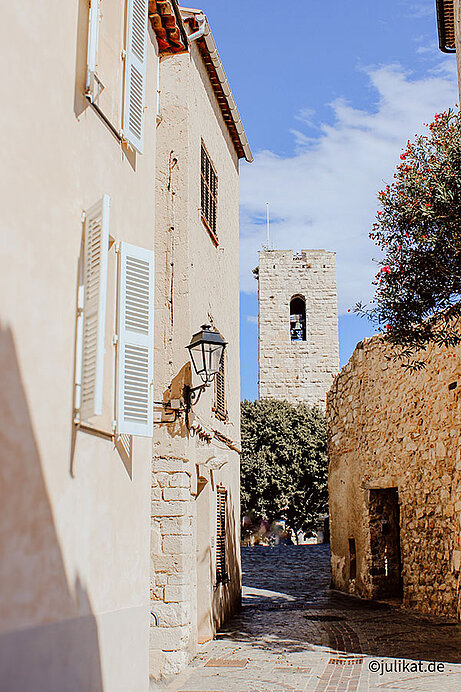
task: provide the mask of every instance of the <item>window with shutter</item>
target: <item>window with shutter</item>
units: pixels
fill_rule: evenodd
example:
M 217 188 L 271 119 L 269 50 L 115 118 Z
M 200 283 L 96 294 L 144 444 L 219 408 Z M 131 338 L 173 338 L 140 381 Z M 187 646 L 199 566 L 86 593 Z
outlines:
M 227 501 L 227 490 L 222 486 L 217 486 L 217 530 L 216 553 L 216 577 L 217 583 L 226 584 L 228 583 L 229 579 L 226 568 L 226 523 Z
M 147 27 L 148 13 L 148 0 L 128 0 L 127 7 L 127 26 L 124 100 L 123 123 L 123 136 L 140 154 L 143 150 L 143 129 L 145 93 Z
M 201 151 L 201 212 L 202 220 L 215 244 L 218 245 L 217 224 L 217 185 L 218 183 L 216 171 L 207 152 L 202 142 Z
M 225 385 L 225 353 L 222 354 L 219 370 L 215 377 L 215 397 L 214 410 L 216 417 L 222 420 L 226 420 L 227 418 L 226 398 Z
M 87 54 L 87 68 L 86 93 L 92 101 L 95 100 L 95 81 L 99 81 L 96 76 L 96 70 L 98 54 L 99 32 L 100 10 L 100 0 L 90 0 L 89 13 L 88 41 Z
M 109 236 L 109 219 L 110 199 L 108 195 L 105 196 L 85 213 L 84 234 L 83 285 L 83 318 L 81 356 L 81 375 L 80 418 L 87 419 L 102 413 L 104 350 L 106 315 L 107 274 L 107 267 Z
M 117 332 L 117 376 L 116 397 L 117 433 L 123 434 L 152 437 L 153 431 L 153 351 L 154 329 L 154 255 L 152 251 L 121 242 L 119 252 Z

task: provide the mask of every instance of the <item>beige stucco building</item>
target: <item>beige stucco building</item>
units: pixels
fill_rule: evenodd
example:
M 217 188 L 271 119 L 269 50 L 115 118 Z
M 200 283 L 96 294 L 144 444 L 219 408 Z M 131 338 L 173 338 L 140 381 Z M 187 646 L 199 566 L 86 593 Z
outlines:
M 303 250 L 299 253 L 294 253 L 290 250 L 264 250 L 259 253 L 258 280 L 259 318 L 259 398 L 271 398 L 297 403 L 302 402 L 325 409 L 326 394 L 339 367 L 339 355 L 335 253 L 323 250 Z
M 1 111 L 1 243 L 4 267 L 1 274 L 0 503 L 0 687 L 11 692 L 54 690 L 140 692 L 148 685 L 149 578 L 149 519 L 151 436 L 120 436 L 131 431 L 127 391 L 121 387 L 123 371 L 128 385 L 126 350 L 131 340 L 122 298 L 126 297 L 128 264 L 138 252 L 145 280 L 152 286 L 155 155 L 158 49 L 156 38 L 148 22 L 146 2 L 92 2 L 58 3 L 47 1 L 39 6 L 28 0 L 2 7 L 1 38 L 3 50 L 17 56 L 3 64 L 2 83 L 8 94 Z M 152 307 L 148 305 L 140 331 L 150 334 Z M 147 343 L 145 367 L 150 377 L 152 354 Z M 133 67 L 138 68 L 138 83 L 133 85 Z M 98 84 L 105 86 L 98 99 Z
M 332 579 L 335 588 L 366 598 L 402 598 L 404 606 L 424 612 L 460 617 L 459 586 L 461 559 L 461 400 L 459 394 L 461 371 L 461 347 L 444 348 L 432 345 L 423 356 L 427 367 L 419 372 L 407 372 L 393 356 L 390 346 L 379 334 L 358 344 L 349 362 L 337 377 L 328 395 L 327 416 L 330 461 L 329 478 Z
M 252 158 L 232 95 L 207 22 L 198 10 L 181 10 L 190 42 L 190 52 L 172 57 L 162 63 L 160 74 L 160 120 L 157 132 L 157 175 L 156 256 L 163 258 L 156 264 L 156 362 L 163 363 L 155 382 L 155 394 L 157 419 L 164 422 L 156 427 L 152 476 L 152 581 L 151 676 L 177 671 L 196 652 L 197 644 L 211 638 L 222 621 L 240 601 L 239 516 L 239 465 L 240 431 L 238 184 L 239 157 Z M 184 407 L 185 388 L 198 386 L 200 379 L 193 373 L 185 346 L 205 322 L 218 330 L 227 343 L 219 379 L 202 393 L 189 414 L 174 412 L 173 405 Z
M 238 158 L 251 156 L 234 102 L 203 20 L 203 34 L 190 43 L 185 35 L 201 29 L 196 20 L 186 27 L 174 0 L 80 0 L 71 4 L 46 1 L 38 8 L 29 1 L 2 7 L 1 38 L 5 53 L 17 56 L 3 65 L 2 84 L 8 96 L 1 110 L 2 171 L 0 229 L 4 263 L 0 296 L 0 592 L 0 688 L 10 691 L 143 692 L 149 688 L 149 675 L 173 670 L 189 658 L 199 638 L 208 638 L 239 596 L 238 531 L 239 368 L 238 345 Z M 225 369 L 214 388 L 208 388 L 185 421 L 183 383 L 195 385 L 185 345 L 205 320 L 220 330 L 227 342 Z M 201 137 L 218 178 L 216 227 L 210 209 L 204 210 L 211 234 L 201 220 L 200 169 Z M 208 54 L 218 77 L 203 65 Z

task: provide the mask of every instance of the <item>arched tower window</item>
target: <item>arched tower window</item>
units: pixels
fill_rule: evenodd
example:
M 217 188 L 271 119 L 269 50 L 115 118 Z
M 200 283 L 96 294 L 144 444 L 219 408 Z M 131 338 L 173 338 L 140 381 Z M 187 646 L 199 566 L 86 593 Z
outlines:
M 290 302 L 290 333 L 291 341 L 306 341 L 306 312 L 305 301 L 302 296 L 294 296 Z

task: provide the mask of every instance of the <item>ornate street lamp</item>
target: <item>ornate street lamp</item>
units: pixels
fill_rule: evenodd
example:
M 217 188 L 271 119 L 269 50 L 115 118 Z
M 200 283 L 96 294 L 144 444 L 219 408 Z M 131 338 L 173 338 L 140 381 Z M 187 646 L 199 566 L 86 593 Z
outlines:
M 200 331 L 193 335 L 190 344 L 186 347 L 189 351 L 190 357 L 196 373 L 200 376 L 205 386 L 211 382 L 219 371 L 220 364 L 223 353 L 227 343 L 217 331 L 211 329 L 209 325 L 202 325 Z
M 196 373 L 202 380 L 202 384 L 193 388 L 187 388 L 187 406 L 189 410 L 193 403 L 196 403 L 204 389 L 210 385 L 219 371 L 220 365 L 224 350 L 227 344 L 218 331 L 211 329 L 210 325 L 204 324 L 199 332 L 193 335 L 187 348 Z

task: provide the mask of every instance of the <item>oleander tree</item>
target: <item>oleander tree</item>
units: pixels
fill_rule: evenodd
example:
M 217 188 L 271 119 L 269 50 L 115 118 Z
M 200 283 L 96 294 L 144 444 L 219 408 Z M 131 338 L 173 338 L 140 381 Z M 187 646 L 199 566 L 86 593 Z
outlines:
M 394 354 L 410 369 L 424 367 L 423 353 L 430 343 L 453 346 L 461 342 L 458 320 L 461 309 L 461 118 L 460 113 L 450 110 L 437 114 L 428 126 L 428 132 L 408 142 L 394 176 L 394 182 L 377 194 L 381 205 L 370 236 L 383 253 L 380 268 L 373 283 L 376 287 L 374 299 L 369 307 L 357 304 L 355 311 L 370 318 L 378 328 L 385 331 L 386 338 L 395 348 Z
M 254 401 L 243 401 L 241 405 L 242 454 L 241 459 L 241 498 L 242 514 L 257 518 L 266 518 L 270 522 L 284 518 L 287 526 L 296 533 L 299 529 L 309 533 L 315 529 L 319 516 L 328 511 L 327 481 L 328 477 L 327 445 L 325 417 L 319 410 L 302 403 L 296 405 L 272 399 L 263 399 Z

